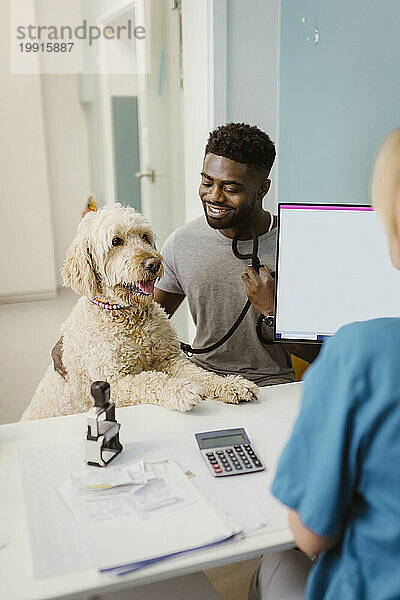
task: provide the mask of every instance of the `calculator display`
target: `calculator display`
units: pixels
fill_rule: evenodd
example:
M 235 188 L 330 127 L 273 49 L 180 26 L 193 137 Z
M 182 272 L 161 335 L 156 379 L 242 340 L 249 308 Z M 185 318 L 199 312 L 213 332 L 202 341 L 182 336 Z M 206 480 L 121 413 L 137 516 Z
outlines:
M 202 448 L 206 449 L 220 447 L 228 446 L 236 444 L 242 444 L 246 442 L 245 437 L 241 434 L 237 434 L 233 435 L 221 436 L 205 438 L 201 439 L 201 444 Z

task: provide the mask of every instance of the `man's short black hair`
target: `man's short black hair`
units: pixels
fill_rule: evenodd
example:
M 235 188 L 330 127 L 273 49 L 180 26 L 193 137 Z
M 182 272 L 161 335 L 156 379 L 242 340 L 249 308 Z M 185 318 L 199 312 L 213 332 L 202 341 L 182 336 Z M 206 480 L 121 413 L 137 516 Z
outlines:
M 243 123 L 230 123 L 221 126 L 210 133 L 205 151 L 205 155 L 210 153 L 227 158 L 236 162 L 240 162 L 255 167 L 260 167 L 264 169 L 269 173 L 273 165 L 276 153 L 274 144 L 266 133 L 260 130 L 258 127 Z

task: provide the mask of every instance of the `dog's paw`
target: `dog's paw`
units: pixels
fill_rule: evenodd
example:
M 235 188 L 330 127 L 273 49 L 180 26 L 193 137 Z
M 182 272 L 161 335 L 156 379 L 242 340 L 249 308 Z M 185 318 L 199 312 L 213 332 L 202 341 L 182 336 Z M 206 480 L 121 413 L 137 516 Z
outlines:
M 214 392 L 214 397 L 223 402 L 237 404 L 242 401 L 247 402 L 257 399 L 258 391 L 257 385 L 240 376 L 227 376 Z
M 174 392 L 175 399 L 176 403 L 176 410 L 182 411 L 186 411 L 191 410 L 195 406 L 199 404 L 205 400 L 207 396 L 207 392 L 204 386 L 196 382 L 193 382 L 189 380 L 182 380 L 181 379 L 182 383 L 179 389 Z

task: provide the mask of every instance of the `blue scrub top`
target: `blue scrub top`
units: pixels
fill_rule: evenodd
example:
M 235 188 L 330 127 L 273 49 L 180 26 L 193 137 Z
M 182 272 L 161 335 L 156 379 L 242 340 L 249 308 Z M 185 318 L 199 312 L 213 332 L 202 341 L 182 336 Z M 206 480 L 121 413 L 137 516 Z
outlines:
M 345 326 L 325 344 L 319 356 L 306 373 L 301 409 L 291 437 L 281 456 L 271 492 L 286 505 L 298 511 L 303 524 L 320 536 L 341 536 L 337 545 L 323 553 L 312 571 L 307 584 L 307 598 L 314 600 L 400 600 L 400 319 L 377 319 Z

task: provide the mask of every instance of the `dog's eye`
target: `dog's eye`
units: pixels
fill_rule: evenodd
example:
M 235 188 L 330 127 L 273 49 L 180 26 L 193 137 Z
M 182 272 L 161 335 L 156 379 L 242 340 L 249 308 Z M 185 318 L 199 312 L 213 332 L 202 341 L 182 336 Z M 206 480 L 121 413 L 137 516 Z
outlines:
M 123 242 L 122 238 L 118 237 L 114 237 L 112 240 L 112 245 L 114 246 L 118 246 L 123 245 L 124 242 Z
M 151 243 L 149 237 L 145 234 L 144 234 L 141 236 L 143 240 L 144 241 L 149 244 Z

